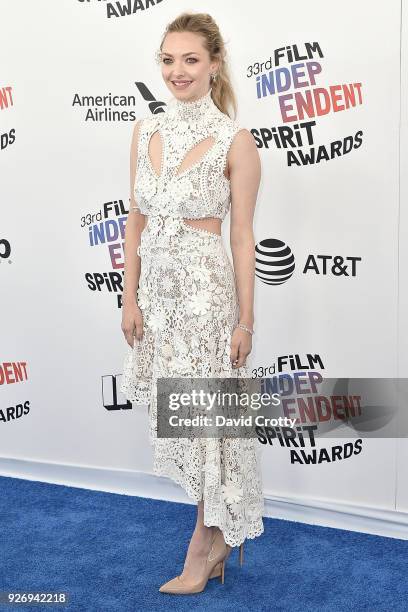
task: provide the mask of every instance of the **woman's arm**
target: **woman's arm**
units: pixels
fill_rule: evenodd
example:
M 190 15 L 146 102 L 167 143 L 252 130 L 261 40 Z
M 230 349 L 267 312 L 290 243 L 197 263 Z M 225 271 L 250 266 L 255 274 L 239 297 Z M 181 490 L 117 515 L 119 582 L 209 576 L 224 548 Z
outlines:
M 122 297 L 122 302 L 136 300 L 136 292 L 138 285 L 140 274 L 140 259 L 137 254 L 137 249 L 140 243 L 140 234 L 144 226 L 145 216 L 140 213 L 134 198 L 134 189 L 138 150 L 138 142 L 140 125 L 141 121 L 137 121 L 134 127 L 130 152 L 130 206 L 125 229 L 124 264 L 124 287 Z
M 255 267 L 255 244 L 253 230 L 253 219 L 261 175 L 261 162 L 254 138 L 248 130 L 242 129 L 236 134 L 228 154 L 228 162 L 230 174 L 231 204 L 230 239 L 236 282 L 239 306 L 239 322 L 252 329 L 254 324 L 254 289 Z M 244 364 L 247 356 L 250 352 L 252 347 L 252 338 L 250 334 L 240 328 L 236 328 L 233 335 L 231 349 L 231 361 L 239 360 L 234 367 L 239 367 Z
M 141 339 L 143 331 L 142 324 L 142 317 L 137 304 L 137 299 L 136 292 L 138 287 L 140 275 L 140 258 L 137 253 L 137 249 L 140 243 L 140 236 L 145 224 L 146 217 L 140 211 L 134 198 L 134 191 L 136 170 L 138 151 L 138 143 L 141 120 L 135 123 L 131 144 L 130 157 L 130 206 L 125 228 L 124 265 L 124 274 L 122 300 L 122 330 L 129 345 L 133 347 L 133 336 L 136 335 L 137 339 Z

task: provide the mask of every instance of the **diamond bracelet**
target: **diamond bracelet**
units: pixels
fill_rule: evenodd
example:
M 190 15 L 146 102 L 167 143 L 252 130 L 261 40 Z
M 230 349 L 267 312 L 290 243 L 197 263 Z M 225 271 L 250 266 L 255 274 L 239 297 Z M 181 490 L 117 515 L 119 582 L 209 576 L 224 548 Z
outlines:
M 245 331 L 246 331 L 252 335 L 254 334 L 254 330 L 252 330 L 245 325 L 241 323 L 238 323 L 237 326 Z

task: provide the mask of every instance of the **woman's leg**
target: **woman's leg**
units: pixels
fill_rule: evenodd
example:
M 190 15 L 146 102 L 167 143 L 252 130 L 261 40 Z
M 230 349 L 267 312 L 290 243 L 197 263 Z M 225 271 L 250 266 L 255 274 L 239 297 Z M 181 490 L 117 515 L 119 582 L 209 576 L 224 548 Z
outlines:
M 204 509 L 203 508 L 203 501 L 199 501 L 197 507 L 197 516 L 196 525 L 191 538 L 187 553 L 183 571 L 181 575 L 187 581 L 195 582 L 201 577 L 207 557 L 210 551 L 213 536 L 218 527 L 208 527 L 204 525 L 203 520 Z

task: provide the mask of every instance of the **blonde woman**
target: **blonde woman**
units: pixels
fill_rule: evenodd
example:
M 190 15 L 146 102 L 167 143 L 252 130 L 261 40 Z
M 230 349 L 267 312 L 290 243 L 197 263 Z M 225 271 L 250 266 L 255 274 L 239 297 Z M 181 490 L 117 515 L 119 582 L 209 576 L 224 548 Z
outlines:
M 197 502 L 197 521 L 187 552 L 183 570 L 160 587 L 161 592 L 178 594 L 202 592 L 209 578 L 220 576 L 223 584 L 225 562 L 233 547 L 239 546 L 241 564 L 244 540 L 263 534 L 263 500 L 258 452 L 255 438 L 162 438 L 157 436 L 157 377 L 251 377 L 246 360 L 251 351 L 254 317 L 254 253 L 253 218 L 261 174 L 259 156 L 252 134 L 229 117 L 229 107 L 237 108 L 230 81 L 224 43 L 217 25 L 209 14 L 183 13 L 167 26 L 157 56 L 164 82 L 173 96 L 165 111 L 136 121 L 131 146 L 131 205 L 126 226 L 122 330 L 129 346 L 124 365 L 121 390 L 130 401 L 148 406 L 154 473 L 172 478 Z M 225 250 L 221 233 L 221 223 L 230 210 L 230 239 L 233 267 Z

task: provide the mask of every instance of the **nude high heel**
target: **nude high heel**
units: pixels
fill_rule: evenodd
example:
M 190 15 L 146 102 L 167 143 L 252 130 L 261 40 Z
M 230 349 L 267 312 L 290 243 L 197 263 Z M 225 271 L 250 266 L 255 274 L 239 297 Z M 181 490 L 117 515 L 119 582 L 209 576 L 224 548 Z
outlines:
M 209 578 L 210 579 L 221 576 L 222 577 L 222 566 L 223 562 L 221 562 L 215 566 L 210 575 Z M 243 562 L 243 551 L 244 543 L 239 544 L 239 563 L 242 568 Z M 224 582 L 222 578 L 221 578 L 222 583 Z
M 242 568 L 243 562 L 243 552 L 244 542 L 242 542 L 239 547 L 239 563 Z
M 211 577 L 216 577 L 221 576 L 221 583 L 224 584 L 225 576 L 225 563 L 231 551 L 231 547 L 225 543 L 223 536 L 221 531 L 216 531 L 213 537 L 210 551 L 207 557 L 204 577 L 199 581 L 192 585 L 185 582 L 181 576 L 177 576 L 161 586 L 159 592 L 178 594 L 190 594 L 202 592 L 205 588 L 208 581 Z

